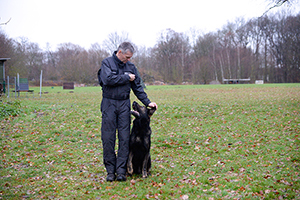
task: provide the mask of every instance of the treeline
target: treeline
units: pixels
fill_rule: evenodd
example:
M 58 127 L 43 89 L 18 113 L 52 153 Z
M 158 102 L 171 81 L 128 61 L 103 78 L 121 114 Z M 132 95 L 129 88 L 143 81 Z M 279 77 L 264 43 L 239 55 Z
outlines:
M 223 83 L 223 79 L 239 79 L 250 78 L 252 82 L 259 79 L 271 83 L 293 83 L 300 82 L 300 14 L 293 16 L 289 16 L 281 14 L 276 14 L 271 16 L 266 16 L 249 20 L 239 19 L 234 22 L 230 22 L 218 31 L 204 34 L 193 34 L 179 33 L 169 29 L 162 32 L 154 47 L 138 47 L 133 59 L 145 83 L 151 84 L 155 81 L 178 84 L 186 83 L 205 84 L 215 81 Z M 97 72 L 101 65 L 101 61 L 112 53 L 113 49 L 117 47 L 119 43 L 129 38 L 112 33 L 102 45 L 95 43 L 87 50 L 75 44 L 68 43 L 62 44 L 54 51 L 49 48 L 42 50 L 39 45 L 22 38 L 18 40 L 11 39 L 4 33 L 0 31 L 0 57 L 11 58 L 6 64 L 6 74 L 13 77 L 18 73 L 23 77 L 32 80 L 38 80 L 42 69 L 44 80 L 59 81 L 74 81 L 78 83 L 97 84 Z

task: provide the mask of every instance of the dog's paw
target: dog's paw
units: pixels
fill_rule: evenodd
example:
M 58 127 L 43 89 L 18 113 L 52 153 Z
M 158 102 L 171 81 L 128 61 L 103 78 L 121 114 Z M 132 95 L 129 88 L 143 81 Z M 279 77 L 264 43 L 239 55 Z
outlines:
M 131 176 L 133 175 L 133 171 L 131 172 L 128 171 L 127 173 L 130 177 Z
M 142 177 L 145 178 L 149 177 L 148 176 L 147 172 L 145 172 L 143 171 Z
M 131 176 L 133 173 L 133 168 L 130 166 L 128 166 L 127 169 L 127 173 Z

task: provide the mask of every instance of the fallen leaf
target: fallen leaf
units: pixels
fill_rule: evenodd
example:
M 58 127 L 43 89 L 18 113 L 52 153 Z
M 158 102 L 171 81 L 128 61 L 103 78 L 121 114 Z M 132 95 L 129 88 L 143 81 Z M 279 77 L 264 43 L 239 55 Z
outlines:
M 187 195 L 182 195 L 180 198 L 180 199 L 185 200 L 189 199 L 189 196 Z

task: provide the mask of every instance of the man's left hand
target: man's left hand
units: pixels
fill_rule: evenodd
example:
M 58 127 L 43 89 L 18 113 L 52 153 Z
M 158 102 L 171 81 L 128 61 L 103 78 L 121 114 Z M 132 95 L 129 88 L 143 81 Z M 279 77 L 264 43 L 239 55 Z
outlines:
M 158 107 L 156 103 L 154 102 L 150 102 L 152 103 L 149 103 L 148 107 L 155 108 L 156 108 L 157 111 Z

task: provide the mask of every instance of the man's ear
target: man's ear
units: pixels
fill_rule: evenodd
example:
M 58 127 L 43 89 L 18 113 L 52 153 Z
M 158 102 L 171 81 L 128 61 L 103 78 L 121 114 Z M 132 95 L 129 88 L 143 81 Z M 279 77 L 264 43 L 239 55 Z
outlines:
M 140 115 L 137 111 L 132 110 L 130 111 L 133 116 L 137 118 L 141 116 Z
M 150 118 L 154 113 L 156 110 L 156 108 L 154 107 L 150 109 L 148 109 L 148 114 Z

